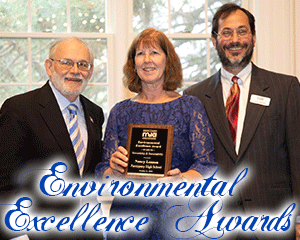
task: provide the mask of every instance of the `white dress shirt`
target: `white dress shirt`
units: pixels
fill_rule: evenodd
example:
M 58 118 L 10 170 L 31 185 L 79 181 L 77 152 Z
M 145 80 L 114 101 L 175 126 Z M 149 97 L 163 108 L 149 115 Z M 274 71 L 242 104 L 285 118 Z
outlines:
M 239 86 L 240 90 L 239 106 L 238 119 L 237 129 L 236 142 L 236 153 L 238 153 L 240 145 L 244 122 L 249 93 L 251 78 L 252 67 L 252 63 L 250 62 L 243 70 L 236 75 L 239 78 L 237 82 Z M 236 76 L 226 71 L 222 66 L 221 68 L 221 80 L 223 92 L 223 96 L 224 104 L 226 107 L 226 102 L 228 97 L 230 93 L 230 89 L 233 83 L 231 81 L 233 76 Z
M 68 99 L 63 96 L 53 85 L 50 80 L 49 82 L 50 86 L 55 96 L 61 111 L 67 127 L 68 127 L 70 120 L 70 113 L 68 109 L 67 108 L 71 103 Z M 79 99 L 79 97 L 75 98 L 77 99 L 71 104 L 75 104 L 78 108 L 77 117 L 78 115 L 78 122 L 81 136 L 82 136 L 84 144 L 85 154 L 87 148 L 88 136 L 86 124 L 84 112 L 82 105 Z

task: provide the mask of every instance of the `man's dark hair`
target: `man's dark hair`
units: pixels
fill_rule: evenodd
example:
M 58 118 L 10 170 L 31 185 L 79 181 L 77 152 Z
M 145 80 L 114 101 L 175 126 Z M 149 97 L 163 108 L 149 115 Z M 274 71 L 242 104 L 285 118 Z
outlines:
M 215 14 L 212 21 L 212 34 L 213 38 L 217 38 L 217 35 L 219 27 L 219 19 L 226 19 L 231 13 L 236 11 L 239 10 L 243 11 L 248 17 L 249 21 L 249 24 L 251 29 L 252 35 L 255 35 L 255 19 L 253 15 L 247 10 L 233 3 L 227 3 L 229 4 L 225 4 L 220 7 Z

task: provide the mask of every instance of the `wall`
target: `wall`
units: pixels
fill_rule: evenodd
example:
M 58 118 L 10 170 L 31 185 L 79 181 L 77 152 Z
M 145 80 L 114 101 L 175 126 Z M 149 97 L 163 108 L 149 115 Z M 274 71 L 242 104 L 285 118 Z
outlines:
M 295 34 L 295 63 L 295 69 L 296 75 L 299 79 L 300 77 L 300 2 L 299 0 L 295 0 L 295 9 L 294 13 L 295 19 L 294 18 L 295 26 L 295 30 L 294 28 Z
M 300 5 L 299 0 L 252 0 L 253 8 L 253 12 L 256 18 L 257 39 L 255 61 L 258 66 L 274 71 L 288 74 L 295 75 L 300 79 L 300 70 L 298 69 L 300 66 L 300 49 L 299 40 L 296 43 L 296 39 L 299 39 L 299 34 L 300 28 L 299 21 Z

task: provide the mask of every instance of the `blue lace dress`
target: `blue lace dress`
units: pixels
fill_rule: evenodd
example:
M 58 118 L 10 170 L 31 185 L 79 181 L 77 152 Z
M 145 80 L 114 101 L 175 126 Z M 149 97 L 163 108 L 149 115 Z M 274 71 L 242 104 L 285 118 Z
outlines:
M 211 126 L 210 125 L 202 103 L 196 97 L 184 95 L 170 102 L 155 104 L 147 104 L 135 102 L 128 99 L 116 104 L 112 109 L 110 113 L 106 129 L 103 147 L 103 162 L 96 167 L 96 176 L 100 178 L 104 171 L 108 168 L 111 155 L 117 150 L 118 146 L 122 146 L 126 148 L 127 135 L 129 123 L 144 124 L 165 124 L 174 125 L 173 149 L 171 167 L 172 169 L 179 168 L 181 172 L 185 172 L 191 169 L 195 170 L 204 175 L 208 174 L 215 170 L 216 165 L 214 161 L 214 151 Z
M 170 102 L 154 104 L 148 104 L 135 102 L 129 99 L 123 101 L 116 104 L 112 109 L 109 116 L 104 139 L 103 148 L 102 162 L 97 165 L 95 173 L 97 178 L 101 179 L 104 172 L 109 166 L 109 162 L 112 154 L 117 150 L 118 146 L 122 146 L 126 148 L 127 135 L 129 123 L 144 124 L 163 124 L 174 125 L 174 131 L 171 169 L 179 168 L 182 173 L 192 169 L 197 171 L 203 176 L 210 174 L 216 170 L 216 166 L 214 154 L 214 150 L 211 127 L 203 106 L 197 97 L 184 95 Z M 115 213 L 119 215 L 122 210 L 128 212 L 132 215 L 135 209 L 139 209 L 138 212 L 142 209 L 151 213 L 152 223 L 151 231 L 148 231 L 147 236 L 136 236 L 136 239 L 167 239 L 159 228 L 161 227 L 162 203 L 156 204 L 152 202 L 143 203 L 115 201 L 112 206 L 111 213 Z M 123 233 L 119 239 L 127 239 Z M 135 239 L 135 236 L 128 236 L 128 239 Z M 118 239 L 115 235 L 114 239 Z

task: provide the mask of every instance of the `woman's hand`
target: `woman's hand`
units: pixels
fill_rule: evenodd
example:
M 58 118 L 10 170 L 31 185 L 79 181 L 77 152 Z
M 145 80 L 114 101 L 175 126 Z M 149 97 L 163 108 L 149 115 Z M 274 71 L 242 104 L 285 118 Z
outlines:
M 126 149 L 124 147 L 120 146 L 119 146 L 117 150 L 112 155 L 110 161 L 110 168 L 106 170 L 104 174 L 105 176 L 109 175 L 116 176 L 120 177 L 124 175 L 125 169 L 128 165 L 128 159 L 127 155 L 128 153 Z
M 188 170 L 187 172 L 181 173 L 181 171 L 177 168 L 175 169 L 173 169 L 167 172 L 167 177 L 159 178 L 158 181 L 161 182 L 178 182 L 195 181 L 199 181 L 202 179 L 202 175 L 196 171 L 194 170 Z
M 167 173 L 167 177 L 159 178 L 158 181 L 161 182 L 180 182 L 184 181 L 184 179 L 183 175 L 179 169 L 177 168 L 175 169 L 169 170 Z
M 300 240 L 300 224 L 298 223 L 297 223 L 295 228 L 296 230 L 296 240 Z

